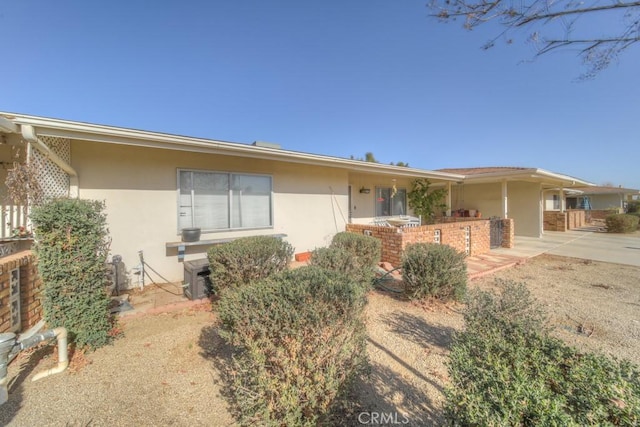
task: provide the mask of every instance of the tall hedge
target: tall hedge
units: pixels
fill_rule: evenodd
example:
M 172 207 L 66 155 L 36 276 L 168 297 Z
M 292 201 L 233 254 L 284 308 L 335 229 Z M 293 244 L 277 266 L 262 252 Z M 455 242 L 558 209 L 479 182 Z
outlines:
M 96 348 L 108 343 L 111 324 L 108 306 L 110 301 L 107 291 L 106 260 L 108 252 L 108 233 L 103 203 L 98 201 L 75 199 L 58 199 L 46 203 L 33 209 L 31 219 L 34 225 L 36 243 L 34 248 L 38 261 L 38 270 L 44 286 L 43 297 L 44 316 L 50 328 L 62 326 L 66 328 L 77 346 Z

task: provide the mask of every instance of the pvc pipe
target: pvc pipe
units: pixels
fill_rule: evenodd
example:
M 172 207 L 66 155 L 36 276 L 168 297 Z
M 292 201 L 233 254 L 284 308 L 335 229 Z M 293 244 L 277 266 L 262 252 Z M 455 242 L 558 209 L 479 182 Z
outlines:
M 49 376 L 55 374 L 63 372 L 67 368 L 69 363 L 68 358 L 68 347 L 67 330 L 62 327 L 53 329 L 53 332 L 57 339 L 58 349 L 58 366 L 54 368 L 48 370 L 37 374 L 32 378 L 32 382 Z
M 0 378 L 0 405 L 4 404 L 8 399 L 8 390 L 7 385 L 8 381 L 8 377 L 5 376 L 4 378 Z

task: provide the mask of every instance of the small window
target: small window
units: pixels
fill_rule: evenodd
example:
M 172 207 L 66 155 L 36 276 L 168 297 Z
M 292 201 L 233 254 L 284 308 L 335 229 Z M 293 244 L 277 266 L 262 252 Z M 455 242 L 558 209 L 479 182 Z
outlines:
M 197 227 L 205 231 L 215 231 L 235 229 L 251 229 L 272 227 L 272 180 L 271 176 L 188 170 L 178 170 L 178 230 L 185 228 Z
M 407 214 L 406 204 L 407 198 L 407 194 L 406 189 L 398 189 L 388 188 L 376 187 L 376 201 L 375 201 L 376 217 L 382 217 L 403 215 Z
M 554 194 L 553 197 L 553 209 L 555 210 L 559 210 L 560 208 L 560 200 L 558 195 L 556 194 Z

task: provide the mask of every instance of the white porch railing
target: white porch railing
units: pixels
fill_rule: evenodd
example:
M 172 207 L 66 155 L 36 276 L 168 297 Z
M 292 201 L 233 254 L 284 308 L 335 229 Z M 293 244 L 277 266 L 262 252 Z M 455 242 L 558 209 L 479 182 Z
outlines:
M 26 227 L 27 225 L 26 209 L 25 206 L 1 204 L 0 207 L 0 214 L 2 222 L 2 226 L 0 228 L 0 238 L 4 239 L 13 237 L 13 230 L 14 230 L 20 227 Z

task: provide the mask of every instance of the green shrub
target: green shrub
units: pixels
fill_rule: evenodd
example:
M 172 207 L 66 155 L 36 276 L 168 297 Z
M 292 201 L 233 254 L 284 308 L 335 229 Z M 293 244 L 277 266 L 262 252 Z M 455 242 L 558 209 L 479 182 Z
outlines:
M 286 269 L 293 254 L 293 247 L 286 241 L 270 236 L 252 236 L 238 239 L 230 242 L 214 246 L 208 250 L 208 255 L 211 281 L 216 291 L 226 287 L 244 285 L 256 280 L 262 279 Z
M 366 287 L 369 287 L 375 276 L 375 267 L 380 259 L 381 251 L 381 244 L 380 240 L 373 237 L 347 232 L 342 232 L 335 235 L 329 248 L 319 248 L 313 251 L 310 260 L 310 265 L 313 265 L 345 274 L 354 281 L 362 284 Z
M 280 426 L 315 426 L 320 418 L 326 415 L 347 389 L 352 379 L 366 364 L 366 331 L 362 315 L 366 300 L 365 289 L 340 273 L 313 266 L 307 266 L 279 274 L 263 281 L 225 291 L 219 302 L 219 314 L 222 321 L 221 336 L 235 348 L 232 391 L 242 425 Z
M 106 272 L 106 260 L 108 252 L 108 232 L 106 228 L 106 219 L 103 202 L 75 199 L 57 199 L 34 208 L 30 216 L 35 228 L 36 244 L 34 248 L 38 261 L 38 270 L 43 282 L 43 303 L 44 317 L 50 328 L 65 327 L 77 346 L 97 348 L 109 342 L 108 333 L 112 325 L 108 307 L 110 300 L 106 290 L 108 283 Z
M 631 212 L 633 213 L 629 213 L 626 215 L 631 215 L 637 217 L 639 222 L 638 227 L 639 230 L 640 228 L 640 212 Z
M 548 336 L 542 309 L 536 304 L 523 284 L 505 283 L 501 296 L 479 291 L 472 293 L 465 316 L 466 330 L 455 335 L 450 355 L 449 371 L 452 385 L 446 392 L 445 415 L 451 425 L 554 425 L 563 426 L 636 425 L 640 420 L 640 370 L 627 362 L 619 362 L 600 355 L 582 354 L 557 339 Z
M 638 225 L 640 220 L 640 217 L 634 215 L 626 214 L 614 214 L 606 217 L 605 220 L 608 232 L 613 233 L 629 233 L 634 231 L 638 229 Z
M 377 238 L 360 234 L 348 232 L 340 232 L 335 235 L 332 240 L 331 247 L 338 247 L 344 249 L 353 255 L 360 266 L 374 268 L 380 260 L 381 254 L 381 241 Z
M 450 246 L 431 243 L 418 243 L 407 246 L 402 257 L 402 273 L 405 292 L 408 297 L 414 299 L 420 299 L 431 297 L 459 300 L 464 296 L 466 290 L 467 278 L 465 255 L 456 251 Z
M 640 200 L 636 200 L 632 201 L 627 202 L 627 213 L 632 214 L 630 213 L 640 214 Z

